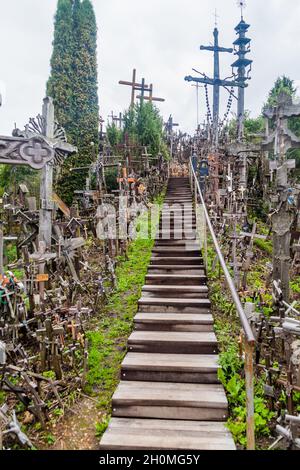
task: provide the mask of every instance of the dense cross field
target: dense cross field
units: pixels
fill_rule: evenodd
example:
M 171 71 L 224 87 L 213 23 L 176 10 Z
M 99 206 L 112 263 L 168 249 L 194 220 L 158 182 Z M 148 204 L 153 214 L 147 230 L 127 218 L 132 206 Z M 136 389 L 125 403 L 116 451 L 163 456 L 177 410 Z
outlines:
M 202 72 L 184 79 L 195 83 L 197 94 L 203 84 L 206 103 L 206 121 L 191 135 L 180 130 L 172 115 L 166 121 L 157 105 L 166 101 L 154 93 L 154 87 L 133 70 L 132 79 L 118 82 L 130 93 L 129 108 L 103 119 L 99 114 L 96 17 L 91 0 L 57 0 L 51 70 L 40 114 L 28 121 L 23 130 L 15 128 L 10 136 L 0 136 L 0 449 L 7 450 L 214 450 L 300 450 L 300 109 L 293 80 L 283 75 L 271 87 L 259 117 L 253 119 L 245 109 L 245 97 L 251 74 L 249 26 L 244 19 L 244 2 L 239 2 L 243 14 L 236 28 L 234 48 L 220 47 L 218 27 L 214 28 L 214 44 L 200 49 L 214 53 L 214 72 L 212 78 Z M 233 55 L 233 76 L 222 81 L 219 58 L 220 52 Z M 224 117 L 220 115 L 220 91 L 229 95 Z M 237 114 L 230 113 L 237 100 Z M 210 86 L 213 92 L 213 107 L 210 103 Z

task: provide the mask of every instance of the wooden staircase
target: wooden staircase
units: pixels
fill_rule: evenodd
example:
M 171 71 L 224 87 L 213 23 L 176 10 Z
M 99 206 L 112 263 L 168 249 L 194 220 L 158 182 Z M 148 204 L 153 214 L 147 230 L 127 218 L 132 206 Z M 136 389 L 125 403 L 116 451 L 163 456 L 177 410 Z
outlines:
M 213 327 L 213 318 L 210 312 L 206 274 L 199 247 L 195 235 L 196 221 L 188 178 L 170 178 L 156 241 L 137 314 L 134 321 L 135 328 L 128 341 L 128 352 L 123 362 L 121 372 L 121 381 L 113 397 L 113 410 L 111 422 L 101 441 L 100 448 L 104 450 L 131 450 L 135 449 L 156 450 L 166 449 L 171 450 L 234 450 L 235 446 L 231 435 L 225 425 L 228 414 L 228 405 L 224 390 L 217 377 L 218 365 L 218 346 Z M 181 218 L 183 205 L 185 209 L 184 223 Z M 183 234 L 178 234 L 181 226 L 185 229 Z

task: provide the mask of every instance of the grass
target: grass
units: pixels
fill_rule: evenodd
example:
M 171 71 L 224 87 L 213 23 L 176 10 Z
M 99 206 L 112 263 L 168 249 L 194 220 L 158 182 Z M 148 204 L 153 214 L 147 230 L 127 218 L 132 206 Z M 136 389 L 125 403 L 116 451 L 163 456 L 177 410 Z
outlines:
M 271 241 L 269 240 L 258 239 L 254 239 L 254 245 L 262 251 L 270 255 L 272 255 L 273 251 L 273 246 Z

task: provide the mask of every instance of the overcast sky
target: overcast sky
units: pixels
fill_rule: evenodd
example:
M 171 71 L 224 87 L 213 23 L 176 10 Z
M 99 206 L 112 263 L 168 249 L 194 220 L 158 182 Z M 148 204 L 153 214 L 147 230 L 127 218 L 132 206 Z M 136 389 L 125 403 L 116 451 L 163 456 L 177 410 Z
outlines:
M 196 89 L 184 81 L 184 77 L 192 72 L 193 67 L 212 75 L 213 62 L 211 53 L 199 50 L 200 44 L 208 45 L 212 40 L 212 33 L 214 26 L 214 12 L 217 7 L 221 46 L 231 47 L 235 34 L 234 28 L 241 17 L 236 0 L 93 0 L 98 24 L 98 49 L 99 93 L 101 114 L 106 120 L 112 109 L 116 114 L 128 107 L 130 99 L 130 90 L 118 84 L 119 79 L 130 80 L 135 66 L 139 79 L 145 77 L 147 83 L 154 83 L 154 94 L 167 100 L 159 106 L 166 120 L 171 112 L 183 130 L 193 132 L 196 126 Z M 57 0 L 0 0 L 1 23 L 0 34 L 0 85 L 4 99 L 0 114 L 0 134 L 10 134 L 15 122 L 20 129 L 30 117 L 40 113 L 42 100 L 45 94 L 45 85 L 48 78 L 53 36 L 53 21 Z M 253 39 L 251 57 L 254 61 L 251 81 L 246 93 L 246 106 L 254 117 L 258 114 L 270 88 L 279 75 L 286 74 L 300 83 L 300 41 L 299 36 L 300 0 L 248 0 L 244 16 L 251 25 L 248 35 Z M 224 78 L 230 75 L 232 58 L 229 54 L 222 54 L 221 73 Z M 200 112 L 202 119 L 206 112 L 204 90 L 200 89 Z M 227 101 L 226 92 L 222 92 L 222 113 Z

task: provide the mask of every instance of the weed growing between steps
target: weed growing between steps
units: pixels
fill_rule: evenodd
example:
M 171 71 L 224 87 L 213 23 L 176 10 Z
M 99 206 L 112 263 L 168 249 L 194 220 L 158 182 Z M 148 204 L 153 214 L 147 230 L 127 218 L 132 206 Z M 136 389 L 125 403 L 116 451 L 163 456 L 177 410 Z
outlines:
M 98 406 L 103 412 L 103 418 L 96 426 L 96 434 L 99 439 L 107 428 L 111 412 L 111 399 L 119 381 L 121 364 L 126 353 L 127 340 L 133 328 L 133 320 L 138 308 L 138 304 L 151 256 L 154 240 L 150 238 L 146 239 L 139 238 L 137 233 L 137 239 L 131 242 L 125 256 L 118 259 L 118 266 L 116 271 L 117 281 L 117 288 L 109 297 L 107 303 L 103 309 L 94 330 L 87 333 L 89 344 L 89 369 L 85 392 L 98 397 Z M 139 217 L 137 232 L 144 233 L 144 229 L 148 222 L 148 212 Z M 163 205 L 164 193 L 154 200 L 155 204 Z M 157 219 L 151 223 L 158 226 L 159 218 L 159 213 Z
M 244 371 L 244 363 L 241 351 L 240 343 L 241 327 L 240 322 L 223 277 L 219 278 L 219 267 L 214 268 L 214 262 L 216 254 L 210 239 L 208 249 L 208 270 L 210 295 L 215 323 L 215 329 L 220 348 L 220 363 L 219 378 L 225 388 L 229 406 L 229 417 L 227 425 L 232 434 L 237 445 L 245 448 L 246 444 L 246 397 Z M 270 423 L 275 415 L 268 407 L 263 388 L 263 383 L 261 379 L 256 379 L 254 404 L 255 408 L 255 432 L 257 440 L 257 449 L 265 446 L 264 442 L 271 434 Z M 253 300 L 260 290 L 260 301 L 265 303 L 266 313 L 270 306 L 268 293 L 264 294 L 265 286 L 263 280 L 266 274 L 266 263 L 269 259 L 265 259 L 260 251 L 257 262 L 251 268 L 248 278 L 248 292 L 240 299 L 244 302 Z

